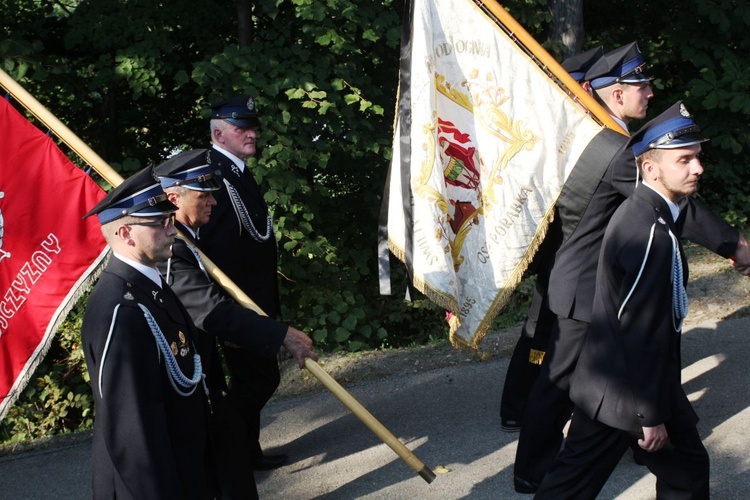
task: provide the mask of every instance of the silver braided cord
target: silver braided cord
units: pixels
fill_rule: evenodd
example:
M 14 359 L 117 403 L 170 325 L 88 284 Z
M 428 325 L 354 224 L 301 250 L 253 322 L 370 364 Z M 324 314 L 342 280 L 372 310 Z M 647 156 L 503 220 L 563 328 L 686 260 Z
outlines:
M 272 233 L 272 220 L 270 216 L 266 216 L 267 226 L 266 224 L 265 234 L 261 234 L 256 228 L 239 194 L 234 186 L 225 178 L 223 179 L 231 201 L 237 215 L 243 226 L 254 240 L 261 243 L 267 241 L 270 237 Z
M 200 355 L 195 353 L 193 357 L 194 367 L 194 373 L 192 378 L 188 378 L 181 370 L 174 355 L 171 350 L 168 343 L 156 321 L 148 309 L 141 304 L 138 304 L 142 311 L 155 339 L 160 352 L 164 355 L 165 363 L 167 374 L 171 384 L 177 393 L 183 396 L 189 396 L 193 394 L 199 382 L 203 381 L 206 390 Z
M 670 231 L 669 233 L 672 240 L 673 251 L 672 260 L 672 273 L 671 273 L 673 293 L 673 321 L 675 330 L 681 330 L 684 318 L 688 315 L 688 299 L 685 287 L 683 281 L 684 276 L 678 241 L 675 235 Z

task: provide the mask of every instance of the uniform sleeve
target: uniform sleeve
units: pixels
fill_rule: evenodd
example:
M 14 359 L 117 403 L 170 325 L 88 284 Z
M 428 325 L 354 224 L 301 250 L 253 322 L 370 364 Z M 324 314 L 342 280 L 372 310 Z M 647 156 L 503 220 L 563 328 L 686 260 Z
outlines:
M 170 272 L 170 286 L 178 296 L 196 325 L 211 335 L 248 349 L 275 355 L 282 343 L 286 334 L 287 326 L 273 319 L 260 315 L 253 311 L 245 308 L 232 299 L 226 296 L 216 283 L 209 279 L 200 267 L 192 252 L 184 242 L 175 241 Z
M 164 404 L 165 397 L 160 381 L 163 376 L 164 364 L 159 362 L 156 343 L 140 309 L 132 307 L 120 307 L 114 319 L 114 324 L 99 365 L 98 380 L 92 382 L 95 391 L 100 391 L 100 403 L 97 407 L 97 419 L 103 426 L 102 430 L 107 450 L 116 469 L 133 498 L 182 498 L 186 496 L 180 489 L 181 482 L 178 475 L 168 431 L 168 425 Z
M 657 227 L 646 258 L 646 250 L 649 245 L 650 227 L 646 226 L 642 230 L 625 240 L 609 239 L 605 244 L 617 246 L 615 272 L 609 275 L 612 279 L 610 285 L 618 290 L 619 304 L 622 308 L 617 331 L 617 339 L 625 359 L 627 383 L 633 395 L 636 412 L 640 419 L 641 426 L 653 426 L 663 423 L 670 417 L 669 380 L 669 358 L 675 333 L 672 324 L 672 304 L 671 275 L 672 242 L 666 231 Z M 615 322 L 618 311 L 610 311 L 611 320 Z
M 609 181 L 615 190 L 625 197 L 629 197 L 634 191 L 640 180 L 638 174 L 638 169 L 631 149 L 623 147 L 614 155 L 608 168 L 609 176 Z
M 725 258 L 729 258 L 735 253 L 739 240 L 739 231 L 731 226 L 725 221 L 695 199 L 688 197 L 688 203 L 682 210 L 684 216 L 680 217 L 682 237 L 700 245 Z
M 704 205 L 689 196 L 687 206 L 681 210 L 684 215 L 680 218 L 682 237 L 702 246 L 723 257 L 728 258 L 735 253 L 739 239 L 739 232 L 720 217 L 715 214 Z M 622 149 L 612 160 L 610 181 L 613 187 L 625 197 L 630 196 L 636 188 L 637 168 L 631 149 Z

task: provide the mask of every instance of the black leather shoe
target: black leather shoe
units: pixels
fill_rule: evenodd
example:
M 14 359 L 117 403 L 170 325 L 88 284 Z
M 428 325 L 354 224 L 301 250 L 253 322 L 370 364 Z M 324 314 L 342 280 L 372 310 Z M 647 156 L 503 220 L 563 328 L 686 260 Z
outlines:
M 516 492 L 524 494 L 531 494 L 536 493 L 539 488 L 540 484 L 535 482 L 526 480 L 517 476 L 514 476 L 514 487 Z
M 253 459 L 253 469 L 258 470 L 269 470 L 276 469 L 284 465 L 288 462 L 288 456 L 285 454 L 280 454 L 276 455 L 263 455 L 259 457 Z

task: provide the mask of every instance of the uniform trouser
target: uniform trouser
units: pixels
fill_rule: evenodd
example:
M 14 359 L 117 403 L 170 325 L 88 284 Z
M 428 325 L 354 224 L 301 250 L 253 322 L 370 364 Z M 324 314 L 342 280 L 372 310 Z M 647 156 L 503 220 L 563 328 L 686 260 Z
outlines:
M 226 398 L 215 396 L 212 400 L 213 411 L 211 421 L 215 461 L 222 500 L 232 500 L 236 499 L 249 500 L 259 499 L 252 466 L 252 461 L 245 431 L 245 425 L 239 413 L 227 403 Z
M 523 420 L 523 416 L 530 391 L 540 372 L 540 365 L 529 362 L 529 358 L 534 338 L 528 337 L 522 332 L 513 353 L 506 372 L 500 408 L 501 424 L 511 426 L 520 426 Z
M 556 318 L 556 315 L 549 310 L 543 297 L 536 289 L 522 331 L 511 358 L 506 372 L 500 408 L 500 415 L 503 425 L 515 426 L 521 424 L 530 392 L 539 375 L 541 368 L 541 361 L 538 356 L 546 350 Z
M 259 441 L 260 429 L 260 412 L 273 394 L 280 382 L 280 374 L 277 359 L 265 357 L 248 350 L 226 347 L 224 353 L 230 375 L 230 382 L 226 400 L 240 415 L 244 423 L 247 440 L 251 455 L 254 459 L 263 456 Z
M 552 468 L 546 476 L 535 498 L 540 500 L 549 499 L 559 500 L 570 499 L 583 500 L 596 498 L 628 447 L 632 448 L 639 459 L 657 478 L 656 487 L 657 498 L 661 500 L 680 499 L 709 499 L 709 457 L 694 425 L 678 430 L 666 423 L 670 443 L 661 450 L 649 453 L 639 447 L 636 438 L 629 434 L 588 418 L 583 412 L 575 410 L 564 448 L 555 460 Z
M 217 485 L 222 500 L 231 500 L 235 499 L 254 500 L 258 498 L 257 488 L 252 470 L 252 462 L 246 436 L 245 425 L 239 414 L 227 401 L 223 393 L 227 390 L 219 352 L 212 337 L 212 345 L 203 347 L 210 350 L 210 354 L 207 358 L 204 367 L 209 378 L 211 407 L 210 422 L 212 443 Z
M 514 470 L 516 476 L 531 482 L 540 483 L 554 460 L 562 445 L 564 428 L 571 415 L 573 405 L 569 398 L 570 379 L 575 368 L 589 327 L 589 323 L 561 317 L 557 317 L 542 365 L 540 374 L 531 390 L 526 408 L 518 441 Z

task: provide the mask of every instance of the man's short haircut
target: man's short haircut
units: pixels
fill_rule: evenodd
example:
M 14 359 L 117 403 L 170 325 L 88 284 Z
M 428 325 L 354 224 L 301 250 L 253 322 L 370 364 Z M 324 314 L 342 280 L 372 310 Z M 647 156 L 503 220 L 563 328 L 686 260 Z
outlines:
M 111 246 L 112 241 L 116 236 L 118 228 L 122 225 L 137 223 L 143 221 L 140 218 L 131 216 L 124 216 L 126 217 L 121 217 L 106 223 L 101 226 L 101 230 L 104 237 L 108 244 Z
M 211 137 L 213 137 L 213 134 L 216 129 L 223 130 L 226 128 L 226 123 L 224 120 L 220 119 L 211 119 L 210 122 L 210 129 Z
M 171 186 L 169 187 L 164 189 L 165 193 L 175 193 L 181 197 L 185 197 L 191 190 L 184 186 Z
M 657 162 L 660 161 L 663 151 L 663 150 L 655 148 L 647 150 L 637 157 L 636 158 L 636 164 L 640 170 L 645 160 L 649 160 Z

